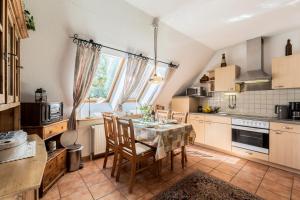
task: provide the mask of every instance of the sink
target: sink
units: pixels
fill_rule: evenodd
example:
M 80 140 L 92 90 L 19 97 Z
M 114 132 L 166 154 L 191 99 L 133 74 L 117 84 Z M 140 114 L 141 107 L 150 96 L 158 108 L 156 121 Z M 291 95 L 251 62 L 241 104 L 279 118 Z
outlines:
M 227 113 L 218 113 L 219 115 L 226 116 L 229 114 Z

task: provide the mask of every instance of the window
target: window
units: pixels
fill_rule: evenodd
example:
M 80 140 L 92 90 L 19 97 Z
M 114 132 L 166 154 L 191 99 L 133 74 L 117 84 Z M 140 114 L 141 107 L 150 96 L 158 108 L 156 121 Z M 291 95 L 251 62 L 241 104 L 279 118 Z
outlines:
M 102 102 L 109 99 L 114 88 L 116 80 L 118 76 L 119 72 L 124 60 L 122 57 L 115 56 L 107 54 L 102 53 L 100 59 L 99 64 L 96 71 L 89 93 L 87 97 L 94 101 L 101 102 Z
M 140 99 L 139 98 L 139 103 L 142 105 L 148 104 L 152 104 L 155 99 L 159 93 L 164 84 L 165 80 L 164 81 L 164 82 L 159 84 L 155 84 L 148 81 L 144 91 L 143 92 Z M 165 79 L 167 77 L 168 69 L 167 67 L 158 66 L 157 69 L 157 74 Z

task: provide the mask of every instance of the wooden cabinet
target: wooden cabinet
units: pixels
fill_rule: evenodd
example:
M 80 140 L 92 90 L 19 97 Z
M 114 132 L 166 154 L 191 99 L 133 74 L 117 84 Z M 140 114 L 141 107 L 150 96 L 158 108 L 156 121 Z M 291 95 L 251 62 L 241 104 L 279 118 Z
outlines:
M 199 103 L 199 99 L 194 97 L 182 96 L 176 96 L 172 98 L 172 104 L 171 102 L 172 111 L 181 112 L 197 112 Z
M 66 149 L 61 145 L 60 140 L 61 134 L 67 130 L 67 125 L 68 121 L 67 119 L 58 122 L 42 126 L 24 126 L 21 128 L 29 134 L 36 134 L 40 136 L 44 141 L 46 145 L 48 153 L 48 160 L 45 169 L 43 177 L 41 186 L 39 190 L 41 196 L 60 178 L 66 171 Z M 48 145 L 48 141 L 56 141 L 56 145 L 57 149 L 53 152 L 49 152 Z
M 279 123 L 271 123 L 270 140 L 270 151 L 269 160 L 274 163 L 286 166 L 297 169 L 300 169 L 300 153 L 299 149 L 300 145 L 300 125 L 294 125 Z
M 59 177 L 65 173 L 66 169 L 66 149 L 60 149 L 60 150 L 49 156 L 45 169 L 41 186 L 40 191 L 42 193 L 49 189 Z
M 26 28 L 23 4 L 21 0 L 1 0 L 0 5 L 0 50 L 1 54 L 0 69 L 0 104 L 3 108 L 4 104 L 12 104 L 20 101 L 20 40 L 29 36 Z
M 200 115 L 196 115 L 190 114 L 188 118 L 188 123 L 192 124 L 193 130 L 196 136 L 195 138 L 195 142 L 197 143 L 204 144 L 205 133 L 204 124 L 204 116 Z
M 299 77 L 300 71 L 300 54 L 296 54 L 294 55 L 289 56 L 274 58 L 272 61 L 272 89 L 295 88 L 300 88 L 300 81 Z
M 231 66 L 224 67 L 220 67 L 215 69 L 215 91 L 230 92 L 234 92 L 239 91 L 239 88 L 237 84 L 235 84 L 235 81 L 237 77 L 238 77 L 240 73 L 240 69 L 238 66 L 234 65 L 229 65 Z
M 205 144 L 228 151 L 231 151 L 231 119 L 226 117 L 211 116 L 207 116 L 206 118 L 205 116 L 205 125 L 204 123 L 205 131 Z

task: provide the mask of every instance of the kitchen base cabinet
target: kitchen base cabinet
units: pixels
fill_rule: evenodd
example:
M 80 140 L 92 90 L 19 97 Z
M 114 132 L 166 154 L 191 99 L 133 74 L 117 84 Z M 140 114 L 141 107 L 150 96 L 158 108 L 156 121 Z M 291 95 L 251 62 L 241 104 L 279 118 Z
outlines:
M 271 130 L 270 135 L 270 150 L 269 161 L 274 163 L 293 168 L 298 169 L 300 169 L 300 133 L 291 132 L 280 130 Z M 283 127 L 288 127 L 284 125 L 283 125 Z M 271 127 L 272 129 L 272 124 Z
M 229 124 L 215 123 L 217 122 L 210 122 L 206 121 L 205 124 L 205 144 L 208 145 L 221 149 L 228 151 L 231 151 L 231 125 Z

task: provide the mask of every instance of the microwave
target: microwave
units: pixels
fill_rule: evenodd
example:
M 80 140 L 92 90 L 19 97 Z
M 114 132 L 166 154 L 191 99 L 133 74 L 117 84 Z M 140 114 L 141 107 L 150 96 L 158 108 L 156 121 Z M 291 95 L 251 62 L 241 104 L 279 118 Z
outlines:
M 39 103 L 21 103 L 21 125 L 24 126 L 38 126 L 45 125 L 62 120 L 63 118 L 63 103 L 61 102 L 52 102 L 54 103 L 48 102 L 41 102 Z
M 186 96 L 207 96 L 207 92 L 206 88 L 202 87 L 190 87 L 186 89 Z

